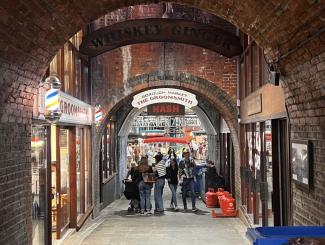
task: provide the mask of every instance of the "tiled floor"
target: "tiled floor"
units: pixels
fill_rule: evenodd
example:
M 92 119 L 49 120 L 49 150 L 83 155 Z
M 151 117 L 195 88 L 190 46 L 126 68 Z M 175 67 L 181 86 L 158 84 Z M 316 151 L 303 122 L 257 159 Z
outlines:
M 169 208 L 170 196 L 170 192 L 167 185 L 164 190 L 165 208 L 166 210 L 164 215 L 143 216 L 135 214 L 129 214 L 127 211 L 129 201 L 124 199 L 118 200 L 113 203 L 102 211 L 99 217 L 87 223 L 80 231 L 75 233 L 63 242 L 64 245 L 102 245 L 106 244 L 113 245 L 126 245 L 130 244 L 135 245 L 206 245 L 212 244 L 228 245 L 241 245 L 250 244 L 245 235 L 246 228 L 239 218 L 211 218 L 211 209 L 206 208 L 204 204 L 201 200 L 197 200 L 197 206 L 199 211 L 195 213 L 191 211 L 185 213 L 182 209 L 176 213 Z M 181 205 L 181 194 L 178 192 L 178 201 Z M 188 204 L 190 204 L 190 198 L 188 198 Z

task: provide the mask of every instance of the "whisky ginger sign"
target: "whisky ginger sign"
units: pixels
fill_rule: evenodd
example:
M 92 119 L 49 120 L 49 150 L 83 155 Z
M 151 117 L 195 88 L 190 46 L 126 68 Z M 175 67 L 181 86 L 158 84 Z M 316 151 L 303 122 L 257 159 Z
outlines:
M 170 42 L 190 44 L 211 50 L 221 54 L 229 58 L 241 54 L 242 48 L 239 38 L 234 34 L 214 26 L 197 22 L 173 19 L 157 18 L 150 18 L 146 19 L 130 20 L 111 25 L 100 29 L 93 32 L 84 38 L 80 48 L 80 52 L 89 56 L 93 57 L 122 46 L 139 43 L 154 42 Z
M 133 98 L 132 105 L 134 107 L 139 108 L 139 109 L 149 105 L 163 103 L 170 103 L 179 104 L 189 108 L 195 107 L 198 103 L 198 102 L 195 95 L 187 91 L 171 88 L 160 88 L 156 89 L 153 89 L 145 91 L 135 95 Z

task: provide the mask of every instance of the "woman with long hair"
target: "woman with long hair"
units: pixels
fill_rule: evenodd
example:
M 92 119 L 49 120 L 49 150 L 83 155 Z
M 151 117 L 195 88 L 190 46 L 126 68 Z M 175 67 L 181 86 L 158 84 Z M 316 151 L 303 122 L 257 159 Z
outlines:
M 151 190 L 153 186 L 153 185 L 147 182 L 143 179 L 144 174 L 153 173 L 152 168 L 148 165 L 148 161 L 147 157 L 142 157 L 139 163 L 138 170 L 140 174 L 140 180 L 138 185 L 139 189 L 140 199 L 140 206 L 141 210 L 140 213 L 143 214 L 151 215 L 152 214 L 151 209 L 151 200 L 150 202 L 151 194 Z
M 172 193 L 172 197 L 170 205 L 170 207 L 176 211 L 178 210 L 177 203 L 176 193 L 178 184 L 178 166 L 176 162 L 176 159 L 170 159 L 170 164 L 166 169 L 167 173 L 167 177 L 168 185 Z

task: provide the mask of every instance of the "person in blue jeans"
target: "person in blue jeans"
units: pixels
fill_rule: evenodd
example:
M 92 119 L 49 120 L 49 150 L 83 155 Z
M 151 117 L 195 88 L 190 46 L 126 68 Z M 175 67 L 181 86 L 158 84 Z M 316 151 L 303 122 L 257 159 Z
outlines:
M 178 210 L 177 203 L 176 193 L 178 184 L 178 166 L 175 159 L 171 159 L 170 161 L 170 165 L 166 168 L 167 174 L 167 179 L 169 187 L 172 193 L 172 197 L 170 207 L 176 211 Z
M 188 150 L 187 150 L 183 153 L 184 155 L 184 159 L 180 162 L 179 167 L 179 174 L 182 184 L 182 196 L 184 208 L 184 211 L 187 211 L 187 208 L 186 195 L 189 190 L 191 192 L 192 204 L 192 211 L 195 212 L 199 210 L 196 207 L 196 195 L 194 187 L 195 177 L 194 173 L 196 165 L 193 159 L 190 159 L 190 154 Z
M 138 168 L 139 174 L 140 172 L 139 178 L 138 185 L 140 197 L 140 214 L 144 214 L 151 215 L 151 203 L 150 199 L 151 195 L 152 184 L 148 183 L 145 183 L 143 178 L 143 174 L 147 173 L 151 173 L 153 172 L 151 167 L 149 167 L 147 158 L 146 157 L 142 157 L 139 164 Z
M 154 190 L 155 208 L 155 212 L 158 213 L 163 213 L 164 211 L 163 200 L 162 196 L 163 194 L 164 184 L 165 186 L 166 170 L 165 163 L 163 160 L 163 156 L 159 151 L 155 157 L 156 163 L 155 168 L 157 179 L 155 183 Z

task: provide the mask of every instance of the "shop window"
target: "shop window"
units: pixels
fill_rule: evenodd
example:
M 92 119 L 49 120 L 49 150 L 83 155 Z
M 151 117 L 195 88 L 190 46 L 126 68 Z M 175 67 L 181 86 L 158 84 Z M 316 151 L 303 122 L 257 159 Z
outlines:
M 45 127 L 41 126 L 33 126 L 32 129 L 31 154 L 32 168 L 32 223 L 33 227 L 32 232 L 32 244 L 36 244 L 40 245 L 44 244 L 45 240 L 45 235 L 47 226 L 45 223 L 45 217 L 47 216 L 46 209 L 46 175 L 47 157 L 46 150 L 47 144 L 45 134 Z
M 265 60 L 263 49 L 260 48 L 250 37 L 246 40 L 245 36 L 241 35 L 241 41 L 245 43 L 245 45 L 247 41 L 247 46 L 244 47 L 244 51 L 241 57 L 240 66 L 240 99 L 243 99 L 251 93 L 255 91 L 263 85 L 269 82 L 269 76 L 268 65 Z
M 61 174 L 60 182 L 61 186 L 60 193 L 60 221 L 61 233 L 68 227 L 70 220 L 70 190 L 69 171 L 70 173 L 69 164 L 69 152 L 68 141 L 69 143 L 68 134 L 68 130 L 66 129 L 60 129 L 60 176 Z
M 255 225 L 274 225 L 273 217 L 272 202 L 273 183 L 272 162 L 272 136 L 271 121 L 266 121 L 243 125 L 242 129 L 245 131 L 245 135 L 241 137 L 241 142 L 245 142 L 245 146 L 242 150 L 242 156 L 243 162 L 241 171 L 242 181 L 243 205 L 246 205 L 248 214 Z
M 101 161 L 102 177 L 102 181 L 105 182 L 114 174 L 116 170 L 115 163 L 115 137 L 114 132 L 115 122 L 111 121 L 110 121 L 107 126 L 101 140 Z
M 84 152 L 83 145 L 83 139 L 82 137 L 83 133 L 83 129 L 79 128 L 77 128 L 76 133 L 76 181 L 77 211 L 77 219 L 79 220 L 84 212 L 85 212 L 84 207 L 84 177 L 85 179 L 84 172 L 84 167 L 83 150 Z
M 88 128 L 87 128 L 85 129 L 84 130 L 84 156 L 84 169 L 85 175 L 84 173 L 85 178 L 84 182 L 85 190 L 85 195 L 84 193 L 85 201 L 85 211 L 89 210 L 89 209 L 92 205 L 92 190 L 91 192 L 92 184 L 92 177 L 91 161 L 90 157 L 91 147 L 90 132 Z
M 79 47 L 82 37 L 82 32 L 79 32 L 68 41 L 58 52 L 51 62 L 49 68 L 49 75 L 56 75 L 60 79 L 61 83 L 61 90 L 64 92 L 84 101 L 89 102 L 89 96 L 88 71 L 88 62 L 82 58 L 78 51 Z
M 77 220 L 79 221 L 87 211 L 92 204 L 91 199 L 91 190 L 90 192 L 91 184 L 91 176 L 89 154 L 89 145 L 90 141 L 88 137 L 89 137 L 89 129 L 85 128 L 77 128 L 76 133 L 76 171 L 77 177 L 76 175 L 77 187 L 76 189 L 77 193 Z
M 254 211 L 255 209 L 254 216 L 254 223 L 259 225 L 260 221 L 260 217 L 262 217 L 262 208 L 260 200 L 260 193 L 261 173 L 261 149 L 260 124 L 258 121 L 254 126 L 255 129 L 254 140 L 253 156 L 254 160 L 254 179 L 255 183 L 254 198 Z
M 266 170 L 265 176 L 266 174 L 267 190 L 268 195 L 267 198 L 267 216 L 268 220 L 267 224 L 270 226 L 274 226 L 274 218 L 272 204 L 273 183 L 273 178 L 272 157 L 272 129 L 271 120 L 269 120 L 265 122 L 265 132 L 264 136 L 265 140 L 265 147 L 264 145 L 265 151 L 265 172 Z

